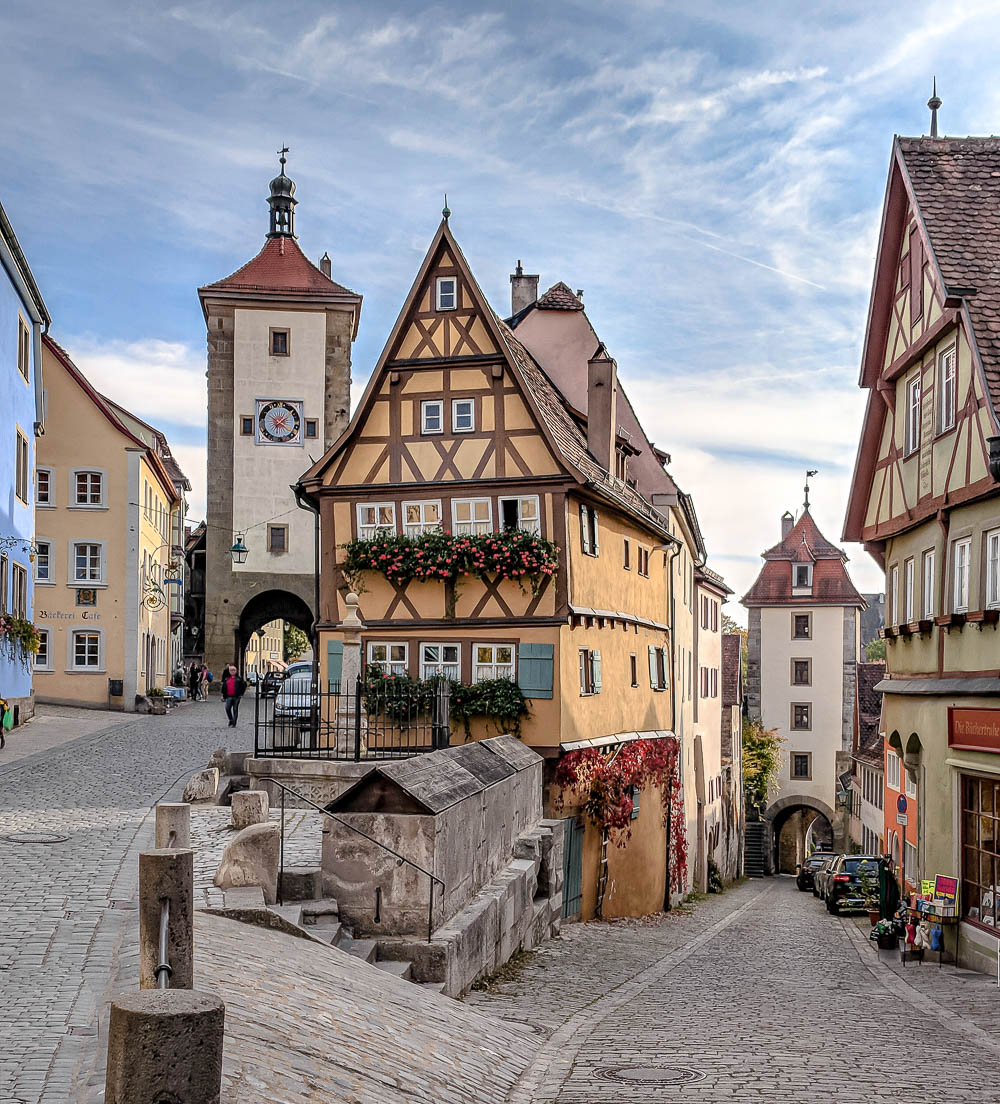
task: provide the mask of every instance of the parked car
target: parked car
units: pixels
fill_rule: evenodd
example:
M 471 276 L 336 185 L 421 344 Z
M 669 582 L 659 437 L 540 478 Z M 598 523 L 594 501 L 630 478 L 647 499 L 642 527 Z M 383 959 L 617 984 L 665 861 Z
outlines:
M 311 676 L 312 668 L 312 661 L 297 661 L 289 664 L 284 673 L 286 678 L 303 673 Z
M 796 881 L 797 888 L 803 892 L 814 888 L 814 876 L 827 862 L 835 857 L 835 853 L 817 851 L 810 855 L 804 863 L 799 866 Z
M 311 673 L 307 672 L 286 676 L 281 683 L 276 695 L 273 714 L 276 722 L 295 720 L 308 722 L 311 715 L 311 697 L 310 693 Z
M 836 914 L 842 911 L 854 911 L 865 910 L 867 906 L 862 892 L 860 873 L 864 864 L 870 864 L 876 873 L 880 861 L 875 855 L 850 855 L 842 854 L 835 859 L 827 872 L 825 886 L 825 898 L 827 911 Z
M 827 880 L 832 866 L 840 855 L 834 854 L 828 857 L 822 865 L 814 873 L 813 895 L 817 897 L 821 900 L 825 900 Z

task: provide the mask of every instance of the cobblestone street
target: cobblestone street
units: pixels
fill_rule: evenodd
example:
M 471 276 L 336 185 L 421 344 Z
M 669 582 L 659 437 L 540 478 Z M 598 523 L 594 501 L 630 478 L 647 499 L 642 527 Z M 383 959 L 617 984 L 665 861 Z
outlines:
M 66 839 L 55 843 L 18 843 L 0 838 L 0 1076 L 0 1101 L 54 1104 L 72 1101 L 89 1078 L 94 1056 L 104 1041 L 97 1039 L 99 1014 L 125 932 L 134 916 L 138 851 L 152 842 L 151 805 L 180 788 L 190 772 L 204 765 L 215 746 L 238 747 L 218 702 L 184 705 L 165 717 L 105 718 L 114 727 L 95 733 L 95 714 L 78 718 L 84 735 L 72 741 L 75 710 L 36 728 L 36 721 L 17 734 L 19 750 L 31 743 L 33 730 L 43 735 L 42 750 L 8 763 L 0 751 L 0 837 L 22 833 L 45 833 Z M 249 747 L 253 732 L 247 725 L 238 730 L 240 741 Z

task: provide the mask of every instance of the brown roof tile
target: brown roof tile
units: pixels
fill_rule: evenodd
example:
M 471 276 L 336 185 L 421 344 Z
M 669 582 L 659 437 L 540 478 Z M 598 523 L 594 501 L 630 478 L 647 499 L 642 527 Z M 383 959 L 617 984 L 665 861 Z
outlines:
M 876 684 L 884 679 L 886 670 L 884 663 L 858 663 L 857 668 L 858 728 L 858 756 L 874 763 L 882 763 L 882 741 L 879 731 L 882 700 L 882 692 L 875 689 Z
M 535 306 L 539 309 L 564 310 L 583 310 L 584 306 L 581 301 L 565 283 L 560 281 L 554 285 L 537 300 Z

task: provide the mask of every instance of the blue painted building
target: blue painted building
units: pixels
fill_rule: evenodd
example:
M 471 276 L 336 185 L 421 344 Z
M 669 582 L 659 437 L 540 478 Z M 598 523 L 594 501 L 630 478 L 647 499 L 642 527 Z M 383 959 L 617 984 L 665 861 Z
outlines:
M 32 556 L 35 525 L 35 439 L 44 432 L 44 393 L 42 381 L 41 335 L 51 320 L 7 215 L 0 204 L 0 613 L 32 620 L 34 582 Z M 34 710 L 32 669 L 0 647 L 0 695 L 14 711 L 16 724 L 28 718 Z

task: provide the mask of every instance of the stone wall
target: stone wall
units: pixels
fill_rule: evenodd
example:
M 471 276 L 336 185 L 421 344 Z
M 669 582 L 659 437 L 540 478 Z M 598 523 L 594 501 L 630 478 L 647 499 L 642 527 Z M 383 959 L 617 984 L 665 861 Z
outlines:
M 250 788 L 263 790 L 268 793 L 270 808 L 280 809 L 282 790 L 273 780 L 283 783 L 317 804 L 324 806 L 347 790 L 376 767 L 374 763 L 356 763 L 351 761 L 264 758 L 262 759 L 248 758 L 245 769 L 250 781 Z M 303 805 L 286 792 L 285 797 L 286 807 L 298 807 Z
M 761 607 L 752 607 L 748 609 L 747 668 L 747 676 L 745 694 L 750 720 L 761 720 Z

